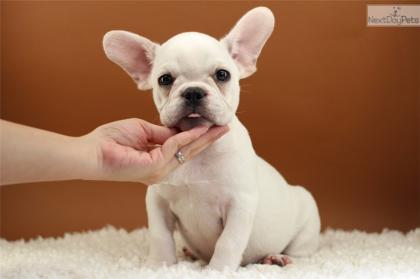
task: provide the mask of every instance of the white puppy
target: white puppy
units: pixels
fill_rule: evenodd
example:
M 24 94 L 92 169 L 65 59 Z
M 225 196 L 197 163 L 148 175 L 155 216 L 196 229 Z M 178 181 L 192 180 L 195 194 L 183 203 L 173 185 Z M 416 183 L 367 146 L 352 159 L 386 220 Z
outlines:
M 280 253 L 293 256 L 308 256 L 317 249 L 320 226 L 320 220 L 316 204 L 310 193 L 300 186 L 290 186 L 278 172 L 255 153 L 248 132 L 235 115 L 238 106 L 240 89 L 239 80 L 256 72 L 256 62 L 262 48 L 272 32 L 274 25 L 274 16 L 268 8 L 260 7 L 250 11 L 242 17 L 229 34 L 219 41 L 205 34 L 191 32 L 178 34 L 160 46 L 138 35 L 124 31 L 111 31 L 104 36 L 104 48 L 107 56 L 125 70 L 143 91 L 153 87 L 153 98 L 160 115 L 161 122 L 168 127 L 177 127 L 183 131 L 199 125 L 228 125 L 231 131 L 193 159 L 184 163 L 160 184 L 149 187 L 146 199 L 150 233 L 150 252 L 148 263 L 155 265 L 176 263 L 175 247 L 173 232 L 177 227 L 191 252 L 197 257 L 209 262 L 210 267 L 220 269 L 227 267 L 235 269 L 240 265 L 262 261 L 266 263 L 287 264 L 287 258 Z

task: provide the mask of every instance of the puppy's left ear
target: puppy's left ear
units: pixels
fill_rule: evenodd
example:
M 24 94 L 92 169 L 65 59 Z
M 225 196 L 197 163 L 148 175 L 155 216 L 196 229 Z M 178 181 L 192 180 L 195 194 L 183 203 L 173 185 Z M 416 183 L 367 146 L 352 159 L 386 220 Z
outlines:
M 248 12 L 239 20 L 231 31 L 221 41 L 227 48 L 237 65 L 240 71 L 240 77 L 245 78 L 253 74 L 256 70 L 256 63 L 259 55 L 265 43 L 270 36 L 274 28 L 275 19 L 271 10 L 265 7 L 257 7 Z
M 152 88 L 150 80 L 150 76 L 156 49 L 159 44 L 154 43 L 146 38 L 130 32 L 117 30 L 119 31 L 111 31 L 105 34 L 103 41 L 103 45 L 106 55 L 109 59 L 117 64 L 129 74 L 137 84 L 138 88 L 142 90 L 147 90 Z

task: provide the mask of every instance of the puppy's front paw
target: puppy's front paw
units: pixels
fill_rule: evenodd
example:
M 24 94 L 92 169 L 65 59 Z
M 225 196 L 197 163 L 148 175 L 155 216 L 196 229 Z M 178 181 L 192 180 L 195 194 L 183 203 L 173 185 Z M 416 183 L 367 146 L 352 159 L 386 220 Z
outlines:
M 156 269 L 160 268 L 164 266 L 168 266 L 172 265 L 176 263 L 176 259 L 175 261 L 155 260 L 157 259 L 147 259 L 147 260 L 144 265 L 146 267 L 152 269 Z
M 213 257 L 209 263 L 208 266 L 209 269 L 217 270 L 218 271 L 222 271 L 226 270 L 235 271 L 239 266 L 239 262 L 233 261 L 229 258 L 219 259 L 217 259 Z
M 263 264 L 273 265 L 277 265 L 283 267 L 287 265 L 287 264 L 291 264 L 292 262 L 291 258 L 283 254 L 277 254 L 273 255 L 268 255 L 259 261 L 258 263 Z

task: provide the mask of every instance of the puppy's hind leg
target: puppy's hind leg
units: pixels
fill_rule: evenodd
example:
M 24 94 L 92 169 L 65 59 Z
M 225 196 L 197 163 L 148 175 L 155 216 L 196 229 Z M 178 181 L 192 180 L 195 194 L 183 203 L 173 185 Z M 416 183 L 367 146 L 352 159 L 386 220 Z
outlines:
M 287 256 L 283 254 L 270 254 L 265 257 L 258 262 L 260 264 L 277 265 L 283 267 L 287 265 L 292 263 L 292 260 Z
M 182 250 L 183 253 L 186 258 L 191 260 L 192 261 L 197 261 L 198 259 L 199 258 L 195 256 L 194 253 L 190 251 L 187 247 L 183 247 Z
M 303 257 L 308 256 L 312 254 L 317 250 L 319 242 L 320 226 L 320 219 L 317 207 L 314 199 L 310 193 L 302 187 L 298 186 L 293 188 L 299 203 L 299 210 L 302 210 L 302 223 L 301 227 L 294 238 L 286 248 L 284 253 L 293 257 Z

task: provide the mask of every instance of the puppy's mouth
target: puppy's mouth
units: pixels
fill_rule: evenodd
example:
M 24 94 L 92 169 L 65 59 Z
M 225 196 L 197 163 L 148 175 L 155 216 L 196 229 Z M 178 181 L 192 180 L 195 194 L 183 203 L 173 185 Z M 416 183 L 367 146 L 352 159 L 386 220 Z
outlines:
M 179 120 L 175 126 L 177 128 L 183 131 L 189 130 L 195 127 L 202 126 L 207 126 L 209 127 L 215 124 L 204 115 L 196 112 L 193 112 L 186 115 Z

